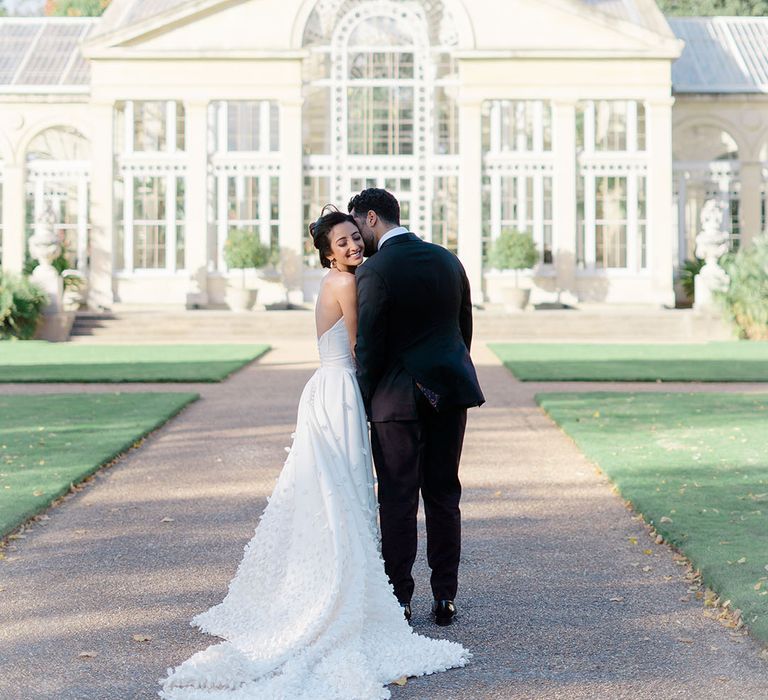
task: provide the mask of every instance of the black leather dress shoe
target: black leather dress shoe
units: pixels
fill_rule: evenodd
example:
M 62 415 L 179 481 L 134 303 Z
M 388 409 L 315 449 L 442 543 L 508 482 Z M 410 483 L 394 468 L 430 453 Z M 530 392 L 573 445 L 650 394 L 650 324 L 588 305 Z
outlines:
M 407 603 L 400 603 L 404 616 L 405 620 L 410 622 L 412 614 L 411 605 L 408 601 Z
M 450 600 L 435 600 L 433 604 L 432 610 L 435 622 L 439 626 L 447 626 L 452 624 L 453 620 L 457 613 L 456 607 L 454 601 Z

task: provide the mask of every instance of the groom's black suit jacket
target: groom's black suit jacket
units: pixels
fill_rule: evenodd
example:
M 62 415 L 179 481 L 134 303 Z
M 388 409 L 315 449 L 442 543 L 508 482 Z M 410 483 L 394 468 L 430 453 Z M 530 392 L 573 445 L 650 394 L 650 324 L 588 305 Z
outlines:
M 357 375 L 369 419 L 374 422 L 417 419 L 416 398 L 416 382 L 437 395 L 436 408 L 477 406 L 485 402 L 469 352 L 472 336 L 472 311 L 468 279 L 457 257 L 442 247 L 425 242 L 411 232 L 392 237 L 357 270 L 358 330 L 356 347 Z

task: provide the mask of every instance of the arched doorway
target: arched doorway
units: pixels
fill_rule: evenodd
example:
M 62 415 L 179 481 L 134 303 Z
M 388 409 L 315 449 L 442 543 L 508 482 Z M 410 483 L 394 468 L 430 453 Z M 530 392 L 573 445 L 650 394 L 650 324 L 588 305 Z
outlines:
M 366 187 L 383 187 L 393 192 L 401 202 L 401 221 L 425 238 L 457 251 L 458 150 L 457 67 L 451 51 L 459 44 L 452 17 L 441 1 L 417 2 L 340 0 L 318 3 L 306 24 L 303 44 L 310 51 L 304 67 L 303 143 L 304 147 L 304 217 L 306 225 L 317 216 L 322 206 L 330 201 L 344 207 L 352 194 Z M 306 239 L 307 264 L 317 265 L 310 239 Z
M 60 126 L 46 129 L 32 139 L 26 151 L 27 176 L 26 191 L 26 222 L 27 236 L 31 236 L 37 227 L 44 226 L 43 217 L 49 208 L 53 211 L 55 229 L 60 237 L 70 268 L 79 270 L 83 275 L 87 274 L 89 254 L 89 207 L 90 143 L 80 132 L 71 127 Z

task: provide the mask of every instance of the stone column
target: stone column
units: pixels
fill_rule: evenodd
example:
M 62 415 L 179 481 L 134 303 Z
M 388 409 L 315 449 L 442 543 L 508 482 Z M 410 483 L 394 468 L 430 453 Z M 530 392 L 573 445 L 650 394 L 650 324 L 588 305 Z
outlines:
M 649 101 L 647 115 L 648 187 L 648 258 L 649 270 L 652 280 L 652 300 L 661 305 L 674 306 L 675 297 L 673 286 L 673 254 L 675 246 L 671 208 L 673 199 L 672 180 L 672 141 L 671 112 L 674 99 Z
M 480 100 L 472 99 L 459 99 L 459 150 L 461 166 L 459 176 L 458 241 L 458 255 L 464 265 L 471 287 L 473 303 L 478 304 L 484 300 L 482 254 L 482 136 L 481 132 L 482 104 Z
M 3 272 L 18 274 L 22 272 L 24 262 L 26 241 L 25 228 L 25 165 L 5 163 L 3 171 L 3 198 L 2 265 Z
M 93 132 L 91 136 L 92 157 L 90 211 L 91 223 L 90 256 L 90 267 L 88 281 L 88 305 L 93 308 L 110 308 L 114 302 L 113 285 L 114 201 L 114 141 L 113 137 L 114 121 L 114 105 L 111 101 L 104 103 L 93 103 L 90 109 L 90 115 L 93 121 Z M 125 202 L 126 207 L 132 206 L 132 202 Z
M 576 216 L 576 179 L 578 175 L 576 156 L 576 105 L 574 101 L 556 101 L 553 105 L 553 147 L 555 159 L 553 178 L 553 251 L 559 300 L 567 305 L 578 302 L 576 282 L 577 254 L 577 236 L 578 224 Z
M 188 277 L 188 285 L 186 295 L 186 308 L 193 308 L 206 305 L 208 301 L 207 286 L 208 246 L 208 166 L 207 113 L 208 103 L 204 101 L 193 101 L 185 103 L 187 165 L 186 180 L 185 215 L 185 267 Z
M 284 99 L 279 102 L 280 115 L 279 120 L 280 125 L 279 142 L 281 167 L 280 171 L 279 210 L 279 243 L 281 250 L 282 273 L 288 301 L 292 303 L 301 303 L 303 299 L 302 285 L 304 232 L 303 227 L 303 204 L 302 99 L 298 96 L 294 99 Z
M 740 222 L 741 245 L 746 246 L 750 244 L 754 238 L 761 233 L 761 198 L 762 176 L 762 166 L 761 162 L 742 161 L 740 165 L 740 205 L 739 213 Z

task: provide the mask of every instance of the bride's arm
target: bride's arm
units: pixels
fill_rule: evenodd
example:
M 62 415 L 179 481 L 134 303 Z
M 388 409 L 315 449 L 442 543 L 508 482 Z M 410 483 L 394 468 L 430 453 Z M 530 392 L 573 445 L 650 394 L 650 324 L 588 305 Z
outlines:
M 357 330 L 357 293 L 355 279 L 353 275 L 346 274 L 340 277 L 340 282 L 336 288 L 338 301 L 342 312 L 353 356 L 356 342 Z

